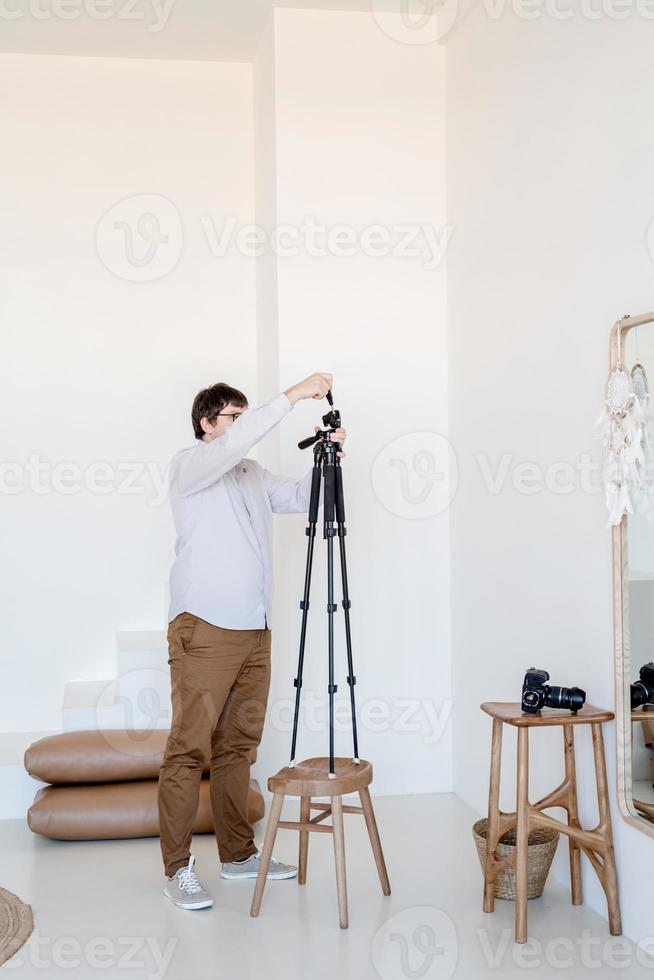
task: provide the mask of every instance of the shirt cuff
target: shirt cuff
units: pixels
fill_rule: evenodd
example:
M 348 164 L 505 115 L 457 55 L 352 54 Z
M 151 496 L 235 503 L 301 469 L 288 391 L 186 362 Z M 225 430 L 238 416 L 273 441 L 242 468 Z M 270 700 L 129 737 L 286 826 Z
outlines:
M 293 409 L 293 405 L 288 397 L 284 392 L 280 392 L 273 401 L 272 404 L 278 407 L 285 413 L 287 413 Z

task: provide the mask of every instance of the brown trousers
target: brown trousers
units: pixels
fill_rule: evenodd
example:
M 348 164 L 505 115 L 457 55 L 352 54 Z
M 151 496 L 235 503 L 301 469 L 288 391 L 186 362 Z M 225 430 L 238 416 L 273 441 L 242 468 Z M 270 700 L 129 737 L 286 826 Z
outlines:
M 172 704 L 172 721 L 158 782 L 158 801 L 161 849 L 166 875 L 171 876 L 189 861 L 193 824 L 198 810 L 200 781 L 206 761 L 210 761 L 210 794 L 219 856 L 222 863 L 244 859 L 257 851 L 247 813 L 251 752 L 261 741 L 270 683 L 271 632 L 268 628 L 241 630 L 223 629 L 186 612 L 180 614 L 169 624 L 168 633 Z

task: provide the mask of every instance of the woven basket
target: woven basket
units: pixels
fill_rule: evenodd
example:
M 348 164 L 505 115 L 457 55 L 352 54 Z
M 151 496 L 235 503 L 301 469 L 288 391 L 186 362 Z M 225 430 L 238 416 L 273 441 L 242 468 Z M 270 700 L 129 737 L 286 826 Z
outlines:
M 543 891 L 546 879 L 558 844 L 559 832 L 549 829 L 539 828 L 530 831 L 528 841 L 528 899 L 539 897 Z M 495 897 L 500 899 L 515 900 L 515 875 L 513 866 L 509 866 L 499 874 L 495 881 Z M 488 821 L 484 818 L 477 821 L 472 830 L 483 874 L 485 869 L 487 828 Z M 515 827 L 503 834 L 496 848 L 499 859 L 515 855 L 516 831 Z

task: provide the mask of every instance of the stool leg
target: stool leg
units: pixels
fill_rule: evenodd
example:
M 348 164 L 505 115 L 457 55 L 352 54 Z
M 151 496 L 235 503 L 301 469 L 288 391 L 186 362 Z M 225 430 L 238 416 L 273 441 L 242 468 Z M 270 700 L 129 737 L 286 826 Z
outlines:
M 529 802 L 528 797 L 529 769 L 528 760 L 529 748 L 527 727 L 518 727 L 517 777 L 517 819 L 515 865 L 516 895 L 515 920 L 515 942 L 520 943 L 527 942 L 527 922 L 528 918 L 527 903 L 528 871 Z
M 374 856 L 382 888 L 383 894 L 388 896 L 391 892 L 390 885 L 378 830 L 372 803 L 368 787 L 366 786 L 359 791 L 359 795 Z
M 308 853 L 309 831 L 304 831 L 300 830 L 299 835 L 298 881 L 298 884 L 305 884 L 306 880 L 307 860 Z M 305 823 L 309 821 L 310 817 L 310 797 L 306 796 L 302 796 L 300 802 L 300 822 Z
M 499 807 L 500 775 L 502 735 L 503 722 L 495 717 L 493 722 L 488 812 L 486 851 L 484 878 L 483 912 L 494 912 L 495 882 L 491 874 L 491 865 L 496 852 L 499 835 L 500 812 Z
M 580 828 L 577 793 L 574 736 L 574 726 L 570 724 L 563 724 L 565 762 L 565 773 L 568 784 L 567 817 L 569 826 Z M 569 851 L 571 886 L 571 899 L 573 905 L 578 906 L 582 904 L 583 898 L 581 868 L 581 851 L 576 841 L 569 837 Z
M 252 901 L 250 915 L 254 917 L 258 915 L 268 872 L 282 806 L 285 794 L 275 793 L 272 802 L 266 830 L 259 869 Z
M 335 796 L 331 798 L 332 815 L 333 837 L 336 873 L 340 928 L 348 928 L 347 893 L 344 840 L 342 796 Z
M 595 766 L 600 828 L 605 840 L 605 848 L 603 856 L 603 871 L 601 877 L 601 882 L 606 895 L 610 930 L 612 935 L 620 935 L 622 931 L 616 867 L 613 845 L 611 817 L 610 813 L 602 727 L 601 723 L 592 723 L 592 732 Z

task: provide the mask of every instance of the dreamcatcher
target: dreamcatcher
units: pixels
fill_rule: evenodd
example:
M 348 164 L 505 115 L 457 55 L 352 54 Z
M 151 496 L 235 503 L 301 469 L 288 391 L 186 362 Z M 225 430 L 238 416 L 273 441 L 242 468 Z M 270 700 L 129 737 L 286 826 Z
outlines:
M 638 356 L 637 333 L 636 328 L 636 360 L 631 370 L 632 392 L 642 414 L 641 437 L 642 463 L 638 462 L 639 490 L 636 510 L 644 513 L 650 521 L 654 519 L 654 490 L 652 466 L 651 441 L 649 426 L 651 420 L 650 403 L 650 397 L 647 374 L 645 369 Z
M 606 398 L 598 423 L 602 428 L 606 457 L 604 469 L 604 480 L 607 506 L 609 513 L 608 525 L 619 525 L 624 514 L 633 514 L 635 509 L 651 508 L 651 489 L 648 485 L 648 466 L 650 451 L 647 423 L 649 418 L 649 392 L 646 372 L 638 357 L 630 373 L 622 363 L 622 331 L 619 322 L 617 328 L 617 364 L 609 376 L 606 388 Z

